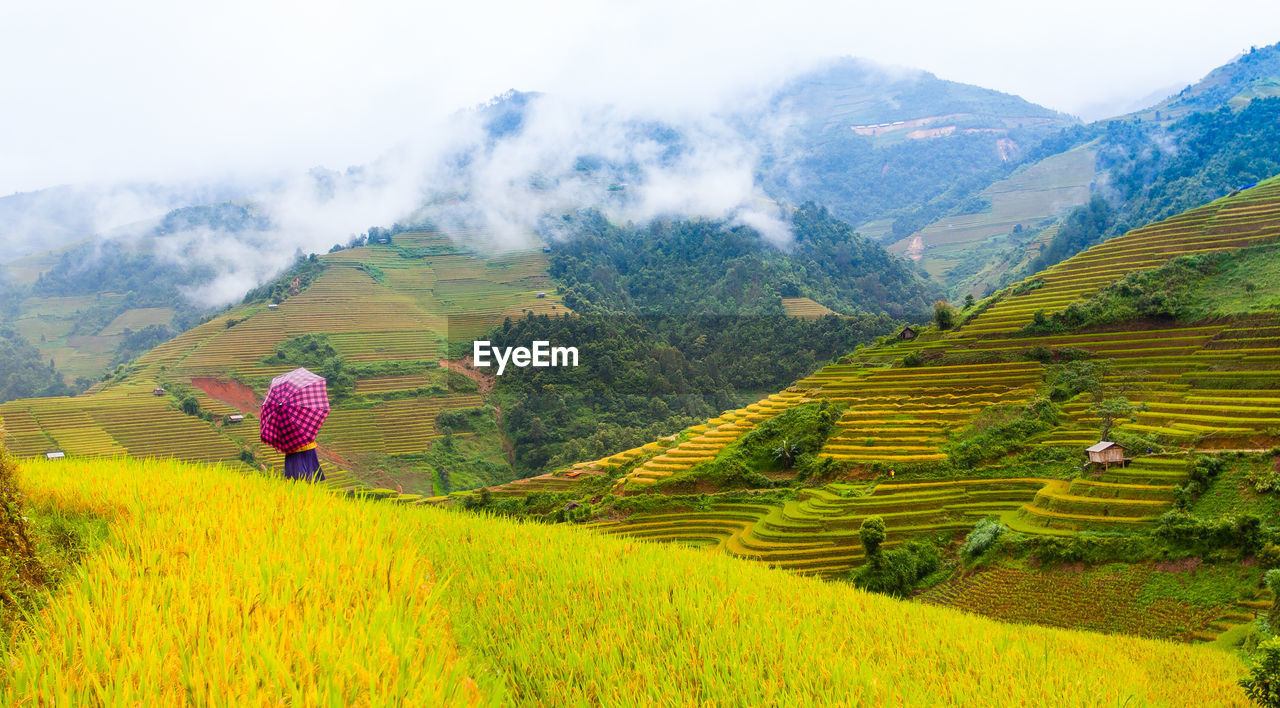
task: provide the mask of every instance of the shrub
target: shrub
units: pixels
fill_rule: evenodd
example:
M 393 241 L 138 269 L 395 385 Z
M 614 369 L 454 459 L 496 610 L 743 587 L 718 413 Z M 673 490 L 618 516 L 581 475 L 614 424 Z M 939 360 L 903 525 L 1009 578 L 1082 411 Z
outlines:
M 1059 409 L 1046 398 L 1038 397 L 1025 404 L 1004 404 L 988 406 L 944 448 L 955 466 L 964 469 L 972 468 L 987 460 L 1003 457 L 1026 446 L 1027 440 L 1037 433 L 1049 430 L 1059 419 Z
M 903 361 L 903 365 L 906 367 L 916 367 L 921 366 L 924 362 L 922 354 L 918 351 L 913 351 L 904 356 Z
M 1255 491 L 1259 493 L 1265 493 L 1280 490 L 1280 470 L 1277 470 L 1274 464 L 1268 464 L 1265 468 L 1258 470 L 1251 470 L 1247 473 L 1246 478 L 1247 482 L 1252 485 Z
M 1191 503 L 1207 490 L 1212 481 L 1225 469 L 1225 461 L 1221 458 L 1201 455 L 1188 460 L 1188 481 L 1175 489 L 1175 505 L 1177 509 L 1184 511 L 1190 508 Z
M 937 300 L 934 305 L 934 321 L 939 330 L 946 330 L 950 329 L 954 326 L 956 319 L 956 312 L 953 306 L 944 300 Z
M 1257 557 L 1260 565 L 1264 568 L 1270 569 L 1273 568 L 1280 568 L 1280 547 L 1274 543 L 1268 542 L 1258 552 Z
M 1280 637 L 1274 637 L 1263 642 L 1259 645 L 1255 661 L 1249 670 L 1249 676 L 1241 680 L 1240 684 L 1248 697 L 1260 705 L 1275 708 L 1280 707 Z
M 22 501 L 17 485 L 17 461 L 0 445 L 0 611 L 0 620 L 7 622 L 17 615 L 12 609 L 34 599 L 34 588 L 46 580 L 46 569 L 37 556 L 37 550 L 32 538 L 30 521 L 24 513 Z
M 938 570 L 942 566 L 941 556 L 936 546 L 931 543 L 913 541 L 907 543 L 905 547 L 915 555 L 917 567 L 918 581 Z
M 990 549 L 995 543 L 1008 529 L 995 518 L 991 517 L 979 521 L 967 536 L 961 551 L 962 556 L 969 559 L 977 558 Z
M 1180 510 L 1172 510 L 1162 515 L 1152 535 L 1174 548 L 1200 554 L 1220 549 L 1235 548 L 1247 552 L 1254 552 L 1261 547 L 1264 539 L 1261 519 L 1254 515 L 1231 516 L 1210 520 L 1200 519 Z
M 1044 286 L 1047 283 L 1043 277 L 1037 277 L 1016 286 L 1010 291 L 1013 296 L 1021 295 Z
M 817 454 L 831 433 L 842 409 L 839 405 L 828 400 L 794 406 L 778 415 L 763 421 L 743 436 L 729 457 L 754 470 L 778 469 L 792 467 L 801 456 Z
M 898 597 L 907 597 L 913 592 L 920 580 L 937 570 L 941 565 L 940 555 L 932 544 L 912 541 L 899 548 L 884 553 L 877 564 L 868 563 L 855 571 L 852 578 L 855 585 L 862 589 Z

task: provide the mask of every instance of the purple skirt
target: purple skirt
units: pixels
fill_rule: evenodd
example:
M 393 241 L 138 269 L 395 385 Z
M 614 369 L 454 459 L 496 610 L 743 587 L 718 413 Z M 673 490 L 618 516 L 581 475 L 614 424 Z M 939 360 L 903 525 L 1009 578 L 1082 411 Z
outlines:
M 321 469 L 316 450 L 312 449 L 301 452 L 286 454 L 284 472 L 285 477 L 292 480 L 323 481 L 325 477 Z

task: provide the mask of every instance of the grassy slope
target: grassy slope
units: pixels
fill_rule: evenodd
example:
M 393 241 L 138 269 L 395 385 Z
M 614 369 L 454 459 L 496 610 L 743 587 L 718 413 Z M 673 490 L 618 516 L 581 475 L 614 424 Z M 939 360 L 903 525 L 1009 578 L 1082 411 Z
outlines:
M 1225 314 L 1241 314 L 1258 311 L 1280 309 L 1280 260 L 1270 251 L 1254 250 L 1230 261 L 1221 271 L 1205 279 L 1194 294 L 1196 300 L 1204 304 L 1196 314 L 1206 316 Z
M 399 703 L 423 705 L 507 702 L 562 705 L 866 703 L 880 705 L 1247 705 L 1234 682 L 1242 667 L 1228 654 L 1172 644 L 998 623 L 939 608 L 911 605 L 703 553 L 607 538 L 566 527 L 531 526 L 422 508 L 346 501 L 311 488 L 185 463 L 106 461 L 28 462 L 24 480 L 35 502 L 91 510 L 111 518 L 111 538 L 66 585 L 13 650 L 3 688 L 8 703 L 50 701 L 111 704 L 215 700 L 244 705 L 284 699 L 307 704 Z

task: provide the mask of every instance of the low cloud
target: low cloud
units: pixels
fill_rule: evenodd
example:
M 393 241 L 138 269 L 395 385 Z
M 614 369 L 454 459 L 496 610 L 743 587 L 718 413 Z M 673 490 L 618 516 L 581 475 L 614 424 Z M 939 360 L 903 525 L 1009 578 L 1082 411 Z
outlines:
M 617 222 L 642 224 L 657 218 L 706 218 L 754 228 L 773 244 L 785 248 L 791 239 L 786 211 L 763 193 L 756 181 L 760 147 L 730 121 L 714 116 L 674 123 L 604 105 L 587 105 L 549 96 L 524 97 L 522 110 L 505 116 L 514 124 L 496 134 L 492 122 L 506 103 L 460 112 L 419 140 L 398 146 L 370 164 L 337 171 L 319 168 L 278 183 L 250 198 L 255 210 L 271 224 L 265 230 L 239 231 L 200 227 L 146 239 L 161 257 L 213 271 L 212 279 L 187 291 L 193 301 L 212 306 L 229 304 L 288 265 L 298 253 L 322 253 L 373 226 L 428 222 L 462 244 L 491 252 L 531 247 L 556 233 L 546 228 L 547 217 L 587 208 L 598 209 Z M 114 236 L 125 240 L 153 234 L 157 217 Z M 118 202 L 123 210 L 130 203 L 127 197 Z

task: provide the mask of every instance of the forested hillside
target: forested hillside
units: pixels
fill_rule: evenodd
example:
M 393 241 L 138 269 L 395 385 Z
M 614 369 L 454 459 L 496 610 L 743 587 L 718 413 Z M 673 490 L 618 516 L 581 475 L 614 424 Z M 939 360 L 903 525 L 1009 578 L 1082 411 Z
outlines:
M 1215 69 L 1201 80 L 1150 108 L 1136 113 L 1136 117 L 1146 121 L 1170 120 L 1195 112 L 1212 111 L 1224 106 L 1239 108 L 1253 99 L 1280 96 L 1280 43 L 1260 48 L 1252 47 L 1233 61 Z
M 1105 239 L 1186 210 L 1280 173 L 1280 98 L 1255 99 L 1238 111 L 1226 106 L 1210 112 L 1194 113 L 1166 127 L 1123 119 L 1106 124 L 1099 152 L 1099 164 L 1107 173 L 1106 187 L 1091 203 L 1072 211 L 1029 269 L 1040 270 Z
M 579 214 L 571 223 L 571 236 L 552 245 L 551 273 L 566 289 L 566 300 L 577 311 L 590 311 L 591 306 L 650 315 L 720 314 L 741 316 L 782 313 L 780 297 L 809 297 L 841 313 L 886 313 L 894 317 L 923 318 L 941 291 L 914 271 L 908 263 L 858 235 L 825 208 L 808 202 L 791 214 L 792 243 L 773 244 L 752 228 L 701 220 L 656 221 L 641 227 L 614 225 L 598 213 Z
M 572 317 L 535 317 L 507 323 L 491 335 L 501 346 L 523 346 L 536 339 L 580 348 L 582 366 L 576 369 L 532 368 L 507 371 L 497 382 L 504 405 L 504 426 L 515 447 L 515 459 L 521 474 L 530 474 L 601 455 L 680 430 L 723 409 L 736 407 L 751 393 L 775 389 L 851 348 L 893 331 L 902 318 L 921 322 L 938 290 L 903 261 L 857 235 L 825 209 L 807 203 L 792 215 L 793 243 L 776 247 L 753 229 L 707 221 L 666 221 L 640 227 L 615 225 L 594 212 L 575 217 L 569 237 L 551 244 L 550 271 L 563 289 L 565 303 L 578 314 Z M 787 315 L 782 297 L 808 297 L 840 313 L 807 320 Z
M 36 396 L 47 396 L 68 395 L 73 391 L 64 383 L 55 368 L 40 357 L 40 353 L 15 331 L 0 325 L 0 403 L 14 399 Z
M 1002 176 L 1031 154 L 1037 144 L 1076 120 L 1009 94 L 941 79 L 929 73 L 886 68 L 854 59 L 844 59 L 791 80 L 772 97 L 770 114 L 784 116 L 798 124 L 794 131 L 767 151 L 761 167 L 767 192 L 794 202 L 816 201 L 857 226 L 873 220 L 888 219 L 899 239 L 929 221 L 918 214 L 918 206 L 940 199 L 944 210 L 952 208 Z

